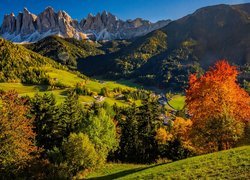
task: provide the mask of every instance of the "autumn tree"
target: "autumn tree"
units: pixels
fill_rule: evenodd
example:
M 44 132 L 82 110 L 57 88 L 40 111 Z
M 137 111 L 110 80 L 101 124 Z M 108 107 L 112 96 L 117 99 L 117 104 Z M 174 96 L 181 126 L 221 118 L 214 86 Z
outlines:
M 155 138 L 159 143 L 166 143 L 167 141 L 171 141 L 175 139 L 177 139 L 184 143 L 183 144 L 187 145 L 189 144 L 188 131 L 191 129 L 192 125 L 192 121 L 189 119 L 187 119 L 187 120 L 180 117 L 176 117 L 173 123 L 172 127 L 166 128 L 161 127 L 157 130 Z
M 33 124 L 33 119 L 29 118 L 28 115 L 29 111 L 29 107 L 25 104 L 26 100 L 22 98 L 19 98 L 17 93 L 13 91 L 8 91 L 10 92 L 4 93 L 0 96 L 1 100 L 0 117 L 0 172 L 2 170 L 6 173 L 15 174 L 17 170 L 22 168 L 26 166 L 29 161 L 33 158 L 32 153 L 36 151 L 36 147 L 34 145 L 34 141 L 35 135 L 32 129 L 33 129 L 32 122 Z
M 193 141 L 197 147 L 202 147 L 203 152 L 206 151 L 215 151 L 230 148 L 243 134 L 244 124 L 250 120 L 250 98 L 247 92 L 242 89 L 237 82 L 237 77 L 238 73 L 236 67 L 230 65 L 227 61 L 223 60 L 218 62 L 203 75 L 200 78 L 195 75 L 191 75 L 189 81 L 189 87 L 186 92 L 186 102 L 193 124 L 192 133 Z
M 192 121 L 189 119 L 185 119 L 180 117 L 176 117 L 173 121 L 173 122 L 171 126 L 164 127 L 160 127 L 156 132 L 155 138 L 157 141 L 159 145 L 159 147 L 161 151 L 161 156 L 166 157 L 169 159 L 176 160 L 186 158 L 192 155 L 194 151 L 194 149 L 191 143 L 189 136 L 189 132 L 192 126 Z

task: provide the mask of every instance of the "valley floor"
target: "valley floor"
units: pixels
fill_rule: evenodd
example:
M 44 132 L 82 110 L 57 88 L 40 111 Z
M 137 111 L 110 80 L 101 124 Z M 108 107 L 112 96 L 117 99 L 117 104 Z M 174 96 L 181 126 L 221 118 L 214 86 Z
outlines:
M 98 179 L 102 180 L 117 179 L 178 179 L 216 179 L 250 179 L 250 146 L 244 146 L 238 148 L 200 156 L 189 158 L 182 160 L 170 163 L 165 164 L 145 165 L 123 164 L 108 164 L 103 168 L 91 173 L 87 177 L 87 179 Z
M 68 88 L 63 89 L 59 90 L 47 90 L 47 86 L 43 85 L 30 85 L 19 83 L 0 83 L 0 90 L 9 91 L 9 90 L 13 90 L 17 91 L 20 96 L 28 96 L 33 97 L 36 93 L 41 94 L 48 93 L 52 93 L 56 96 L 57 103 L 59 103 L 63 102 L 67 94 L 67 92 Z M 98 93 L 100 93 L 101 88 L 106 87 L 107 87 L 112 90 L 115 88 L 119 87 L 125 89 L 130 89 L 134 90 L 136 87 L 131 86 L 133 85 L 127 86 L 122 84 L 110 81 L 106 81 L 102 84 L 96 81 L 93 81 L 89 80 L 86 85 L 86 87 L 90 89 L 92 91 Z M 179 95 L 175 95 L 169 102 L 169 104 L 173 107 L 178 110 L 183 108 L 185 103 L 185 96 Z M 106 102 L 111 105 L 117 104 L 119 106 L 128 106 L 132 104 L 122 100 L 116 100 L 115 98 L 109 97 L 105 97 L 104 102 Z M 86 96 L 80 95 L 79 98 L 80 102 L 85 103 L 92 103 L 96 100 L 91 96 Z M 72 79 L 76 78 L 74 79 L 78 80 L 72 83 L 71 79 L 67 80 L 63 79 L 61 81 L 65 83 L 67 85 L 72 86 L 78 82 L 82 82 L 83 80 L 79 78 L 75 77 L 72 77 Z M 138 101 L 134 101 L 137 105 L 141 104 L 140 100 L 136 100 Z M 172 109 L 171 108 L 167 106 L 168 109 Z

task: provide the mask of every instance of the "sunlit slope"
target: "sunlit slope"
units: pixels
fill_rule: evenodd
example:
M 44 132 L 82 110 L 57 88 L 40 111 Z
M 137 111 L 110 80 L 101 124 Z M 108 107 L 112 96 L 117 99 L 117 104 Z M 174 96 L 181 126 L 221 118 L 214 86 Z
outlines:
M 217 179 L 250 179 L 250 145 L 241 147 L 215 153 L 189 158 L 171 163 L 159 165 L 155 165 L 143 166 L 145 165 L 110 164 L 103 168 L 95 172 L 91 173 L 88 177 L 90 179 L 155 179 L 204 179 L 208 178 Z

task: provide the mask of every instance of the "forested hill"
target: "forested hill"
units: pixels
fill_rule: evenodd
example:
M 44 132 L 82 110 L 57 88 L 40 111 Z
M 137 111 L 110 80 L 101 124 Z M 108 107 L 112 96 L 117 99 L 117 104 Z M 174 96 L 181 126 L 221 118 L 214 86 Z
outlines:
M 79 41 L 75 39 L 71 38 L 64 38 L 66 39 L 56 36 L 49 36 L 35 43 L 27 44 L 26 43 L 25 47 L 42 55 L 53 59 L 60 63 L 66 65 L 71 68 L 75 69 L 77 65 L 77 61 L 81 58 L 85 58 L 89 56 L 94 56 L 99 55 L 104 53 L 102 50 L 98 49 L 98 43 L 93 42 L 89 41 Z
M 42 56 L 25 48 L 20 45 L 16 45 L 1 38 L 0 39 L 0 81 L 3 82 L 18 82 L 36 84 L 46 84 L 48 80 L 48 78 L 45 72 L 46 72 L 46 68 L 49 68 L 54 67 L 58 68 L 61 66 L 54 61 L 48 58 Z

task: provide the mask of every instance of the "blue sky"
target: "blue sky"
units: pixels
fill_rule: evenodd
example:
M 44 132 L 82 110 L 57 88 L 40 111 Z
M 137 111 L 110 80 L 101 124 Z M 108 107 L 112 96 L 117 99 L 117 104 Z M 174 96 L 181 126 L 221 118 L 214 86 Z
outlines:
M 102 12 L 103 10 L 107 10 L 122 19 L 133 19 L 139 17 L 150 20 L 154 22 L 158 20 L 165 19 L 170 19 L 174 20 L 184 16 L 193 12 L 197 9 L 201 7 L 218 4 L 237 4 L 250 2 L 250 0 L 0 0 L 0 22 L 2 22 L 3 15 L 13 12 L 18 15 L 18 12 L 23 10 L 23 7 L 27 7 L 32 13 L 37 14 L 41 12 L 48 6 L 52 6 L 56 11 L 60 10 L 64 10 L 70 14 L 72 18 L 80 20 L 85 17 L 86 17 L 88 13 L 96 14 L 98 12 Z

